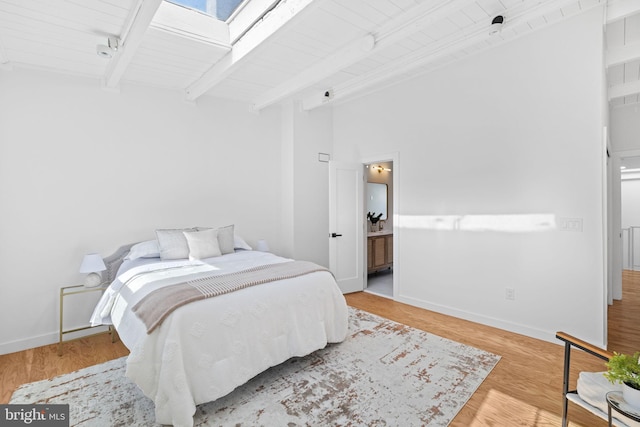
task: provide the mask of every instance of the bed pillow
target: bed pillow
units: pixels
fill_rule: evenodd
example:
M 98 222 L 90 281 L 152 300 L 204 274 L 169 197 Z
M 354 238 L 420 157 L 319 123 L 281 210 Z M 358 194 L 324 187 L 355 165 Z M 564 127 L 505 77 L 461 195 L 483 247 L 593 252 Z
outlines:
M 160 250 L 159 245 L 157 240 L 151 240 L 138 243 L 132 246 L 128 254 L 125 258 L 127 260 L 134 260 L 140 258 L 156 258 L 160 257 Z
M 234 252 L 234 224 L 223 227 L 217 228 L 218 243 L 220 250 L 222 254 L 228 254 Z M 213 229 L 208 227 L 196 227 L 197 231 L 209 230 Z
M 218 238 L 218 230 L 208 229 L 209 230 L 195 231 L 187 231 L 183 232 L 187 242 L 189 251 L 189 260 L 197 260 L 214 257 L 222 255 L 219 245 Z
M 221 253 L 223 254 L 234 253 L 234 225 L 230 225 L 223 227 L 217 229 L 217 237 Z
M 159 246 L 161 259 L 165 260 L 178 259 L 187 259 L 189 256 L 189 247 L 184 232 L 187 231 L 196 231 L 192 228 L 187 228 L 185 229 L 160 229 L 156 230 L 156 234 Z

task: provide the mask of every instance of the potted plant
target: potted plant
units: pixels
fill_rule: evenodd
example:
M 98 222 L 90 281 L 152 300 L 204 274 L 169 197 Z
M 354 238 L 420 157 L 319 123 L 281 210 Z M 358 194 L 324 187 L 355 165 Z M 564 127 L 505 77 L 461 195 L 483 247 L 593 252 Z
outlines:
M 367 215 L 367 219 L 371 222 L 372 226 L 371 227 L 371 231 L 376 231 L 378 230 L 378 226 L 377 224 L 383 214 L 381 213 L 376 216 L 375 213 L 368 212 Z
M 640 364 L 639 362 L 640 352 L 636 352 L 633 356 L 615 353 L 606 364 L 608 371 L 603 374 L 610 382 L 623 384 L 623 397 L 626 402 L 633 407 L 640 408 Z

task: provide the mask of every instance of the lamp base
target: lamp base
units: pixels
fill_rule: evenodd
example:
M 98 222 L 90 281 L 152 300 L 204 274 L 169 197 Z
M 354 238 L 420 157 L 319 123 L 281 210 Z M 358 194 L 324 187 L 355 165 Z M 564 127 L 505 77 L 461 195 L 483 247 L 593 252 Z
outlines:
M 96 287 L 100 285 L 102 280 L 101 275 L 97 273 L 89 273 L 86 277 L 84 282 L 84 286 L 88 288 L 91 288 Z

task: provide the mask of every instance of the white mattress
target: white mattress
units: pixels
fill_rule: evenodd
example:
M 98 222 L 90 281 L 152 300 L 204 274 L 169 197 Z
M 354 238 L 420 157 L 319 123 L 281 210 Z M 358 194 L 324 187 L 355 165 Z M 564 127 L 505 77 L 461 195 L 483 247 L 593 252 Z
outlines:
M 156 423 L 192 426 L 195 405 L 211 401 L 227 394 L 259 373 L 294 356 L 303 356 L 323 347 L 329 342 L 340 342 L 346 337 L 348 320 L 346 303 L 332 275 L 328 272 L 316 272 L 300 277 L 255 286 L 213 298 L 198 301 L 177 309 L 152 334 L 147 334 L 145 326 L 130 309 L 141 299 L 154 289 L 183 280 L 185 274 L 205 270 L 218 271 L 222 274 L 241 270 L 254 266 L 288 261 L 269 253 L 250 251 L 242 251 L 198 262 L 191 262 L 186 260 L 138 265 L 127 271 L 122 272 L 102 297 L 92 316 L 92 324 L 114 324 L 123 342 L 131 351 L 127 364 L 127 375 L 156 403 Z M 159 265 L 177 267 L 168 271 L 156 272 Z

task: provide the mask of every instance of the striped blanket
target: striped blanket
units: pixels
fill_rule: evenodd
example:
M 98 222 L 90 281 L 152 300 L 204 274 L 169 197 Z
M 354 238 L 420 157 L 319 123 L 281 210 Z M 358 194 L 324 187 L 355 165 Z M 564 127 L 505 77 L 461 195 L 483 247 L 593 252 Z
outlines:
M 224 294 L 256 285 L 286 279 L 297 277 L 319 271 L 328 271 L 325 267 L 306 261 L 290 261 L 282 263 L 263 265 L 228 274 L 208 274 L 199 278 L 160 288 L 151 292 L 136 304 L 132 310 L 144 322 L 148 334 L 152 333 L 168 315 L 178 308 L 191 302 Z

